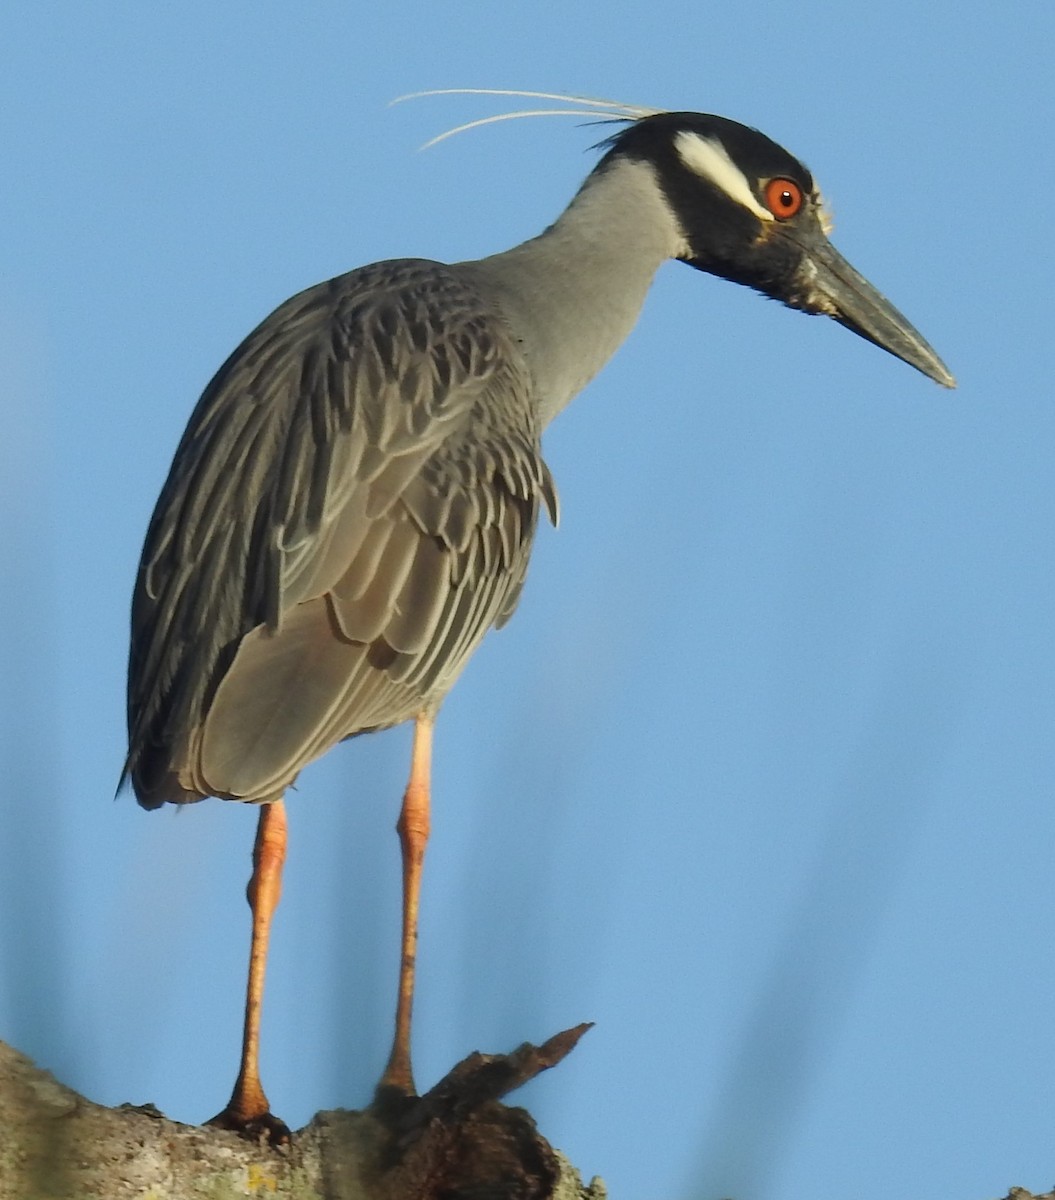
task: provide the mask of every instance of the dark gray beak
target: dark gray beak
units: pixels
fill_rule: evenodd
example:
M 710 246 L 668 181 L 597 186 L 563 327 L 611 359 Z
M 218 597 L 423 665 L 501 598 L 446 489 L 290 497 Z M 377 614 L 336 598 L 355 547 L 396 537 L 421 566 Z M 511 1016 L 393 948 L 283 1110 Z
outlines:
M 803 253 L 797 280 L 797 294 L 792 304 L 814 313 L 825 313 L 849 329 L 912 366 L 942 386 L 953 388 L 957 382 L 929 344 L 898 310 L 843 258 L 819 230 L 807 240 L 794 239 Z

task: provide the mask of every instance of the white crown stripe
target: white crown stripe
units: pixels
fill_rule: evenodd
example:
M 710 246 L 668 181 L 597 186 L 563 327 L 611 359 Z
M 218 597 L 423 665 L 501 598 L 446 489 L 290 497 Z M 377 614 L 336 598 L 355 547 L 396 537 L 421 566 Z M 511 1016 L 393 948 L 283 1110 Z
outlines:
M 775 220 L 774 216 L 758 202 L 744 174 L 735 164 L 722 144 L 717 139 L 704 137 L 694 132 L 683 130 L 676 135 L 675 147 L 682 161 L 688 168 L 717 186 L 733 200 L 762 220 L 769 221 Z

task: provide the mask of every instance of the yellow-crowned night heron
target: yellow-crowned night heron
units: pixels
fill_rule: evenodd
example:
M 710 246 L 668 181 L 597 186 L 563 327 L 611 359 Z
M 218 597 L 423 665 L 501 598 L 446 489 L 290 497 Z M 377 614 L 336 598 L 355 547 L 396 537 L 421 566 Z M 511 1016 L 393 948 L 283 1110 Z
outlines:
M 495 256 L 451 265 L 425 260 L 394 260 L 360 268 L 304 291 L 277 308 L 238 347 L 209 384 L 191 417 L 150 523 L 134 592 L 128 690 L 129 750 L 125 771 L 145 808 L 215 796 L 262 804 L 249 893 L 254 919 L 242 1063 L 222 1124 L 283 1139 L 288 1131 L 270 1112 L 257 1071 L 258 1022 L 270 919 L 277 900 L 286 837 L 282 797 L 303 767 L 343 738 L 415 720 L 412 766 L 398 827 L 404 860 L 404 920 L 395 1040 L 383 1083 L 411 1093 L 410 1028 L 420 871 L 428 832 L 430 741 L 435 712 L 486 631 L 507 621 L 518 603 L 540 510 L 556 521 L 557 493 L 539 446 L 543 429 L 604 364 L 632 328 L 657 267 L 670 258 L 758 290 L 805 312 L 826 314 L 948 387 L 954 380 L 928 344 L 829 244 L 820 194 L 804 165 L 760 132 L 717 116 L 598 105 L 622 124 L 565 212 L 540 236 Z

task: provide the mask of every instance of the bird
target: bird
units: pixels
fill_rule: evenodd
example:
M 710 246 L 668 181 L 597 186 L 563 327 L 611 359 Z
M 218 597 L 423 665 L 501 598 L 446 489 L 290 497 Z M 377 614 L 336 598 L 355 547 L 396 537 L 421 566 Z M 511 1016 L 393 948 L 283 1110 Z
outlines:
M 762 132 L 722 116 L 513 89 L 443 90 L 545 99 L 564 107 L 501 113 L 444 133 L 521 116 L 584 115 L 611 123 L 597 161 L 563 212 L 541 234 L 502 252 L 453 264 L 415 258 L 378 261 L 310 287 L 282 303 L 241 342 L 207 385 L 190 417 L 149 523 L 134 585 L 127 688 L 128 750 L 123 775 L 146 810 L 216 797 L 259 805 L 249 895 L 252 933 L 240 1066 L 230 1100 L 212 1123 L 279 1144 L 290 1131 L 272 1112 L 258 1073 L 259 1027 L 270 926 L 279 895 L 287 835 L 284 796 L 303 768 L 342 740 L 413 721 L 410 771 L 398 822 L 403 878 L 401 948 L 394 1039 L 379 1088 L 415 1095 L 410 1046 L 421 872 L 428 837 L 432 727 L 441 704 L 486 633 L 507 623 L 519 602 L 540 517 L 558 523 L 558 493 L 540 445 L 543 431 L 604 365 L 632 330 L 657 270 L 670 259 L 744 286 L 806 313 L 825 315 L 948 388 L 954 377 L 915 328 L 834 249 L 826 204 L 808 167 Z

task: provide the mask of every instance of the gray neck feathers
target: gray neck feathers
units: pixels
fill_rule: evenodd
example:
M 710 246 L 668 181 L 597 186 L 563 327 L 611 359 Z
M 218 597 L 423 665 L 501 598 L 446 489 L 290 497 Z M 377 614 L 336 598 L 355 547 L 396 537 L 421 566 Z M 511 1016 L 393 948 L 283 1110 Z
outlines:
M 505 252 L 463 266 L 470 273 L 478 276 L 498 302 L 510 329 L 521 344 L 534 382 L 541 423 L 544 427 L 600 370 L 633 328 L 658 265 L 681 252 L 685 237 L 660 191 L 653 169 L 647 163 L 622 160 L 590 175 L 561 217 L 542 234 Z

